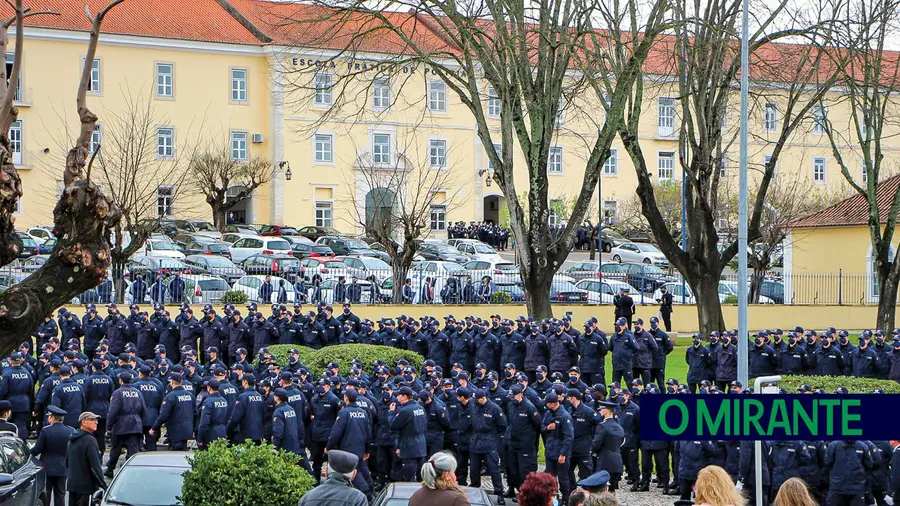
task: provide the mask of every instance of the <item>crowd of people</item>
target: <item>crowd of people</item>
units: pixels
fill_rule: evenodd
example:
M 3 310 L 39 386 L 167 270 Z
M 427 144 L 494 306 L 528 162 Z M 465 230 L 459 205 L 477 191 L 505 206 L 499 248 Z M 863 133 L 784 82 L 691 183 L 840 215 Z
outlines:
M 63 469 L 70 494 L 88 494 L 114 473 L 122 452 L 155 451 L 163 433 L 170 450 L 185 450 L 191 440 L 202 450 L 215 440 L 267 442 L 303 457 L 303 465 L 318 482 L 326 456 L 339 449 L 357 457 L 352 484 L 370 498 L 388 482 L 421 480 L 426 457 L 445 450 L 455 459 L 454 474 L 457 484 L 481 487 L 482 474 L 488 476 L 501 504 L 517 495 L 528 475 L 538 470 L 539 447 L 544 449 L 544 470 L 555 477 L 563 503 L 569 500 L 577 483 L 606 470 L 610 492 L 628 485 L 633 492 L 648 492 L 652 484 L 665 493 L 689 500 L 702 470 L 709 465 L 720 466 L 732 481 L 752 495 L 755 488 L 753 442 L 707 441 L 654 441 L 641 439 L 640 400 L 644 395 L 753 393 L 737 381 L 737 331 L 695 335 L 683 355 L 688 367 L 687 380 L 665 376 L 675 346 L 656 318 L 616 319 L 614 331 L 605 334 L 595 317 L 577 325 L 567 316 L 560 319 L 453 317 L 360 319 L 346 303 L 337 314 L 332 306 L 273 305 L 268 316 L 251 302 L 244 313 L 228 303 L 220 311 L 206 305 L 199 321 L 187 305 L 174 318 L 160 305 L 150 314 L 134 304 L 126 317 L 111 303 L 102 319 L 92 304 L 80 316 L 64 309 L 45 318 L 30 340 L 4 360 L 0 383 L 0 420 L 22 438 L 67 433 L 72 446 L 104 454 L 110 433 L 110 457 L 101 471 L 98 457 L 77 471 Z M 767 503 L 784 483 L 795 477 L 805 480 L 813 497 L 830 505 L 882 504 L 900 488 L 900 461 L 893 462 L 898 441 L 772 441 L 763 443 L 763 503 Z M 849 375 L 900 380 L 900 330 L 894 329 L 889 345 L 885 331 L 863 332 L 854 346 L 847 332 L 829 328 L 820 334 L 797 327 L 786 334 L 779 329 L 754 333 L 749 365 L 751 377 L 775 374 Z M 300 361 L 300 347 L 319 348 L 348 343 L 376 344 L 418 352 L 425 364 L 420 370 L 404 360 L 353 363 L 349 369 L 332 362 L 317 376 Z M 294 346 L 281 362 L 268 348 L 276 343 Z M 806 384 L 799 393 L 827 393 Z M 47 482 L 59 492 L 60 479 Z M 31 451 L 42 455 L 41 443 Z
M 463 221 L 459 221 L 454 224 L 452 222 L 447 228 L 447 233 L 448 239 L 476 239 L 490 246 L 499 251 L 505 251 L 509 246 L 510 232 L 508 228 L 499 226 L 489 221 L 479 222 L 471 221 L 468 226 Z

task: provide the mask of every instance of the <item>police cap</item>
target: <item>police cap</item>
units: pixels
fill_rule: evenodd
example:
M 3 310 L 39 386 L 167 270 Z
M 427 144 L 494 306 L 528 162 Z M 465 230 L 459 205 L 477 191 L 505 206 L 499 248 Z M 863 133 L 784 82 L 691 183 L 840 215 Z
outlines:
M 605 470 L 603 470 L 593 474 L 577 483 L 578 486 L 589 490 L 596 489 L 602 489 L 608 487 L 610 479 L 610 474 Z

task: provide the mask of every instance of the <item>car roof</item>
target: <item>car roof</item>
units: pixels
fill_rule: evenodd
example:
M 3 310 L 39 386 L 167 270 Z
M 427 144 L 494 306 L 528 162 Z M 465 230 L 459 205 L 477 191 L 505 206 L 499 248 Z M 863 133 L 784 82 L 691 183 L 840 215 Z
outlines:
M 173 467 L 186 468 L 190 467 L 186 457 L 192 456 L 192 452 L 159 451 L 154 452 L 142 452 L 134 455 L 126 464 L 126 466 L 159 467 Z
M 391 498 L 408 499 L 417 491 L 422 488 L 422 484 L 417 482 L 397 482 L 389 484 L 386 497 Z M 483 501 L 475 504 L 489 504 L 489 498 L 484 490 L 477 488 L 463 486 L 460 487 L 470 500 L 474 498 L 478 498 Z

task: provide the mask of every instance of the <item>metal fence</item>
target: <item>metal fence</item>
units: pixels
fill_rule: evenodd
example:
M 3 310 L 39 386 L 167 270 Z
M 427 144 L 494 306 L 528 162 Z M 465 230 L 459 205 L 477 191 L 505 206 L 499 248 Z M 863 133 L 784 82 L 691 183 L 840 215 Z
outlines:
M 289 259 L 280 263 L 239 268 L 234 266 L 194 265 L 165 261 L 155 266 L 129 266 L 121 275 L 125 303 L 165 303 L 219 304 L 227 291 L 242 291 L 250 301 L 266 304 L 278 301 L 339 304 L 343 302 L 367 304 L 411 303 L 416 304 L 470 304 L 525 303 L 526 295 L 517 269 L 449 270 L 454 265 L 441 262 L 427 262 L 414 266 L 402 279 L 407 287 L 401 290 L 401 300 L 394 300 L 392 271 L 326 261 L 304 265 Z M 662 285 L 672 294 L 675 304 L 695 304 L 694 293 L 677 271 L 660 269 L 653 266 L 633 266 L 627 271 L 607 272 L 604 263 L 604 272 L 563 269 L 552 280 L 550 298 L 552 303 L 609 305 L 622 288 L 627 288 L 636 304 L 656 304 Z M 839 273 L 797 273 L 787 276 L 780 272 L 769 272 L 762 276 L 759 303 L 810 305 L 863 305 L 877 302 L 877 285 L 871 274 Z M 41 266 L 25 259 L 0 268 L 0 289 L 5 289 L 23 280 Z M 116 284 L 111 280 L 121 277 L 110 272 L 110 280 L 74 299 L 72 303 L 106 303 L 116 300 Z M 738 288 L 736 272 L 723 276 L 719 284 L 719 298 L 722 303 L 736 303 Z M 185 285 L 180 293 L 173 293 L 170 284 L 177 275 Z M 145 286 L 132 287 L 139 275 Z M 268 276 L 268 288 L 262 288 Z

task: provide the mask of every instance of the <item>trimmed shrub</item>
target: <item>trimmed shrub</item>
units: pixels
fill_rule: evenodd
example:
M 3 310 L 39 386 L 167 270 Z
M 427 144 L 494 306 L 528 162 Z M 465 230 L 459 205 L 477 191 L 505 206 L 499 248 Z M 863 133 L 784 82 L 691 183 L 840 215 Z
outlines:
M 248 301 L 248 297 L 246 293 L 239 291 L 229 290 L 224 293 L 221 299 L 221 303 L 240 304 L 244 304 Z
M 373 372 L 373 362 L 377 359 L 381 359 L 387 364 L 391 364 L 394 360 L 405 359 L 417 370 L 421 370 L 425 358 L 417 353 L 386 346 L 355 344 L 347 344 L 343 345 L 331 346 L 316 350 L 307 347 L 291 345 L 274 345 L 267 348 L 283 368 L 287 363 L 289 349 L 296 348 L 300 353 L 300 360 L 310 371 L 313 376 L 317 377 L 321 375 L 329 362 L 338 362 L 341 371 L 348 371 L 351 367 L 351 361 L 357 358 L 362 360 L 365 371 L 370 374 Z
M 724 300 L 722 303 L 725 304 L 736 304 L 738 303 L 738 299 L 737 295 L 728 295 Z
M 300 498 L 314 486 L 314 479 L 299 465 L 300 456 L 281 451 L 275 453 L 273 445 L 265 444 L 257 446 L 250 442 L 237 446 L 229 446 L 225 440 L 220 439 L 210 445 L 208 450 L 197 452 L 187 459 L 191 468 L 185 472 L 180 501 L 186 506 L 237 506 L 251 504 L 255 506 L 283 506 L 297 504 Z
M 510 294 L 502 291 L 497 291 L 492 293 L 491 298 L 491 303 L 496 304 L 509 304 L 512 302 L 512 298 Z
M 798 388 L 805 383 L 815 388 L 822 388 L 829 394 L 833 394 L 838 387 L 846 387 L 851 394 L 869 394 L 876 388 L 882 388 L 886 393 L 900 394 L 900 383 L 890 380 L 844 376 L 800 376 L 782 376 L 781 386 L 789 393 L 797 393 Z

